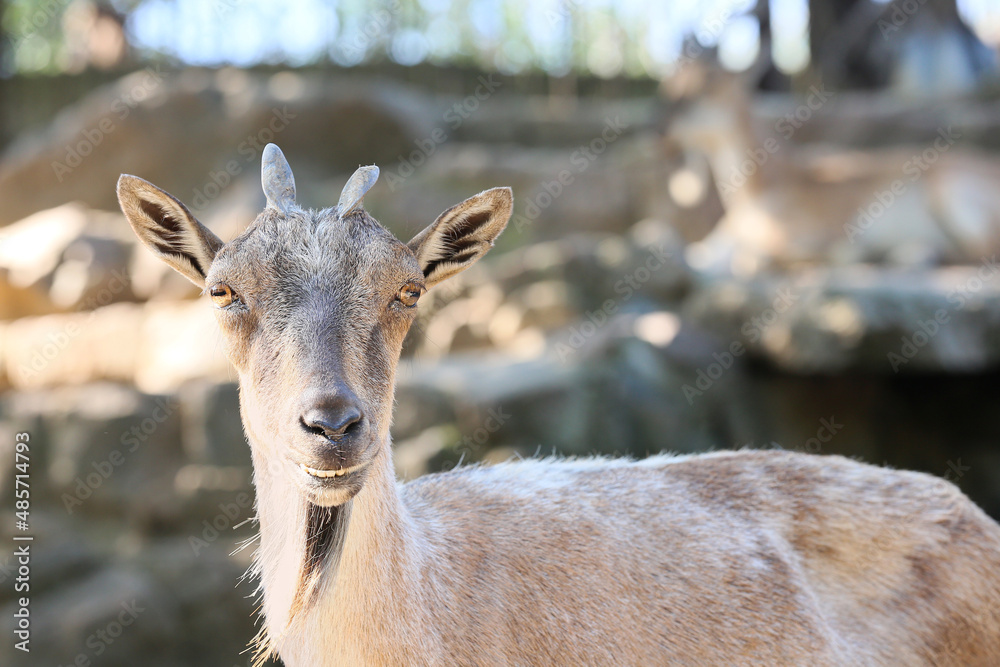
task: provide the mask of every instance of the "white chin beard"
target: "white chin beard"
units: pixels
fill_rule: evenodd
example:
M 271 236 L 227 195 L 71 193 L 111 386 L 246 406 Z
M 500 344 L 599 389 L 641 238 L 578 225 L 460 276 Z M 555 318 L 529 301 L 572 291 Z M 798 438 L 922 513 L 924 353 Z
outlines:
M 332 507 L 344 504 L 353 498 L 359 489 L 347 488 L 338 488 L 336 489 L 325 489 L 319 490 L 311 489 L 308 493 L 309 500 L 315 505 L 322 507 Z

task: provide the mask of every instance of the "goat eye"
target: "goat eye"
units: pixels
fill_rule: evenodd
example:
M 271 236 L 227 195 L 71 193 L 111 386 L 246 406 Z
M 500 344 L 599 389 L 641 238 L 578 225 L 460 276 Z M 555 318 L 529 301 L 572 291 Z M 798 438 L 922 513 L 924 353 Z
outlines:
M 210 288 L 209 295 L 217 307 L 226 307 L 233 303 L 237 298 L 235 294 L 227 284 L 223 283 L 217 283 Z
M 397 296 L 397 300 L 403 304 L 404 306 L 411 307 L 415 306 L 422 293 L 422 287 L 414 283 L 408 283 L 401 288 Z

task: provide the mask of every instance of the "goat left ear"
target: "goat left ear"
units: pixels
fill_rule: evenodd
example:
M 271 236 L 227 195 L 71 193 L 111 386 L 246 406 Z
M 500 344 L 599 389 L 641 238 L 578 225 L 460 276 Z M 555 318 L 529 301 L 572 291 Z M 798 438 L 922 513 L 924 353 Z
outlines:
M 218 237 L 200 223 L 179 200 L 145 180 L 131 175 L 122 174 L 117 184 L 117 193 L 121 209 L 141 242 L 158 257 L 198 286 L 204 288 L 206 276 L 217 253 L 224 244 Z
M 428 288 L 466 269 L 486 253 L 506 226 L 511 215 L 513 203 L 512 190 L 508 187 L 499 187 L 482 192 L 446 210 L 429 226 L 417 234 L 407 245 L 416 256 L 424 275 Z

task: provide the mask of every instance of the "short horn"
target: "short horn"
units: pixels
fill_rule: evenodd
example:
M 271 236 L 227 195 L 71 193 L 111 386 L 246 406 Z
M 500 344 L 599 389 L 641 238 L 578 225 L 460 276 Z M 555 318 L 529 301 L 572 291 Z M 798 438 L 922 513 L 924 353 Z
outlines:
M 338 213 L 341 219 L 357 208 L 365 195 L 377 181 L 379 174 L 378 166 L 370 166 L 363 166 L 356 170 L 343 189 L 338 202 Z
M 281 150 L 274 143 L 268 143 L 264 150 L 262 157 L 261 175 L 262 187 L 267 200 L 267 205 L 277 209 L 283 213 L 287 213 L 289 209 L 295 202 L 296 197 L 294 178 L 290 167 Z

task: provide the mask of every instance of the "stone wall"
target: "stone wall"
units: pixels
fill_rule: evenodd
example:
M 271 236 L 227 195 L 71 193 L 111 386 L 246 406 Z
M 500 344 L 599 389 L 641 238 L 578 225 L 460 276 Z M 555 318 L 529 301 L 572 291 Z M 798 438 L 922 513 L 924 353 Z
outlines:
M 1000 516 L 1000 452 L 993 410 L 1000 348 L 1000 289 L 995 258 L 973 247 L 964 254 L 922 253 L 916 261 L 815 253 L 809 260 L 779 255 L 769 264 L 720 268 L 700 262 L 706 245 L 741 249 L 724 216 L 739 210 L 752 222 L 771 221 L 794 237 L 808 212 L 838 234 L 847 221 L 830 202 L 829 183 L 854 176 L 825 171 L 803 198 L 785 196 L 801 183 L 767 177 L 774 189 L 746 190 L 742 210 L 715 191 L 725 176 L 697 170 L 683 103 L 657 98 L 648 85 L 611 83 L 576 100 L 525 81 L 506 80 L 455 125 L 448 114 L 483 85 L 477 76 L 417 69 L 410 80 L 304 72 L 201 70 L 167 73 L 125 117 L 113 116 L 115 104 L 144 85 L 143 72 L 113 82 L 64 111 L 59 121 L 13 143 L 0 164 L 0 494 L 10 498 L 13 433 L 32 434 L 33 530 L 37 539 L 33 599 L 38 660 L 69 665 L 80 656 L 97 664 L 236 665 L 248 662 L 241 650 L 254 633 L 252 583 L 237 583 L 248 564 L 255 532 L 249 453 L 240 422 L 235 374 L 223 355 L 211 310 L 194 288 L 140 248 L 114 204 L 114 182 L 121 171 L 145 176 L 182 198 L 224 239 L 239 233 L 261 206 L 256 149 L 239 150 L 247 135 L 257 136 L 286 105 L 293 117 L 275 136 L 294 167 L 301 198 L 307 205 L 329 205 L 356 164 L 377 161 L 383 176 L 365 204 L 404 241 L 452 204 L 486 187 L 509 183 L 516 193 L 515 217 L 488 259 L 423 298 L 400 365 L 393 433 L 397 469 L 402 480 L 468 463 L 537 455 L 644 455 L 750 446 L 845 454 L 876 463 L 918 469 L 951 479 L 994 516 Z M 883 128 L 892 124 L 885 99 L 827 107 L 770 164 L 828 145 L 845 118 Z M 51 163 L 65 159 L 66 146 L 112 117 L 117 120 L 89 159 L 60 180 Z M 765 129 L 801 104 L 792 97 L 756 101 L 749 116 Z M 0 628 L 9 633 L 12 607 L 9 554 L 0 551 Z M 823 164 L 860 164 L 849 145 L 825 150 Z M 907 229 L 899 208 L 881 219 L 879 231 Z M 717 115 L 697 113 L 721 137 L 729 130 Z M 978 203 L 991 201 L 972 178 L 964 182 Z M 923 137 L 917 113 L 900 136 Z M 1000 216 L 970 222 L 987 236 Z M 888 158 L 873 148 L 861 162 L 879 164 Z M 700 184 L 700 199 L 677 196 Z M 0 539 L 9 544 L 11 526 L 0 524 Z

